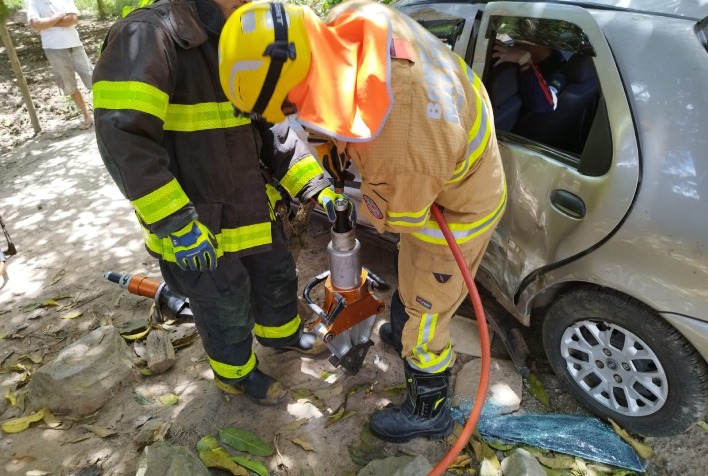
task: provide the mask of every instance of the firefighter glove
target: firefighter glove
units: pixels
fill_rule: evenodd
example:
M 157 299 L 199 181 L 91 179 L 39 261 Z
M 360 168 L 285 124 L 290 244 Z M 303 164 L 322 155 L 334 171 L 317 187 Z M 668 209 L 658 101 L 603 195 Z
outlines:
M 216 239 L 210 230 L 203 224 L 198 221 L 194 220 L 181 229 L 169 235 L 175 254 L 176 262 L 179 267 L 184 270 L 199 271 L 214 270 L 217 265 L 216 249 L 218 246 Z
M 333 179 L 335 190 L 341 191 L 344 187 L 346 179 L 353 179 L 355 175 L 346 170 L 351 163 L 347 158 L 345 153 L 339 153 L 335 144 L 331 142 L 315 146 L 315 149 L 322 163 L 323 167 Z
M 335 201 L 338 199 L 345 199 L 348 203 L 348 215 L 352 225 L 356 225 L 356 210 L 354 205 L 349 198 L 342 194 L 336 192 L 330 188 L 325 188 L 318 194 L 317 199 L 318 203 L 324 208 L 330 221 L 334 222 L 336 220 L 335 205 Z

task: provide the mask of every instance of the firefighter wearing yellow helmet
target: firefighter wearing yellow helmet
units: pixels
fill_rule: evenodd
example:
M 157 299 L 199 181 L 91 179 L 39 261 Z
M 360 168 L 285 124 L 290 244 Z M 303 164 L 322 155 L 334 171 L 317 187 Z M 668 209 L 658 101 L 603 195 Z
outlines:
M 274 125 L 234 115 L 233 107 L 221 88 L 208 86 L 218 82 L 218 41 L 226 18 L 247 0 L 163 0 L 132 12 L 110 28 L 94 73 L 93 88 L 97 144 L 104 163 L 119 188 L 135 209 L 148 252 L 158 260 L 162 276 L 171 291 L 187 298 L 218 389 L 228 393 L 243 393 L 258 404 L 273 405 L 287 399 L 287 389 L 278 380 L 262 371 L 253 348 L 253 337 L 264 347 L 295 350 L 310 355 L 324 349 L 306 329 L 298 312 L 296 267 L 283 230 L 279 202 L 289 203 L 292 196 L 304 202 L 316 198 L 321 202 L 334 195 L 324 172 L 306 145 L 283 123 Z
M 370 428 L 379 438 L 400 443 L 421 436 L 436 438 L 447 436 L 454 428 L 448 405 L 449 370 L 454 360 L 449 331 L 450 319 L 467 294 L 464 281 L 437 223 L 429 216 L 432 203 L 439 204 L 471 271 L 474 275 L 492 233 L 506 206 L 506 186 L 493 124 L 491 105 L 483 84 L 466 63 L 414 20 L 385 5 L 365 0 L 353 0 L 336 6 L 322 22 L 309 8 L 275 3 L 254 3 L 239 8 L 226 24 L 220 40 L 220 79 L 227 96 L 240 111 L 271 121 L 283 120 L 287 114 L 313 136 L 330 138 L 337 150 L 353 162 L 362 175 L 362 214 L 381 232 L 400 233 L 399 286 L 390 306 L 391 322 L 380 327 L 382 340 L 392 343 L 403 359 L 409 392 L 402 407 L 377 411 L 370 419 Z

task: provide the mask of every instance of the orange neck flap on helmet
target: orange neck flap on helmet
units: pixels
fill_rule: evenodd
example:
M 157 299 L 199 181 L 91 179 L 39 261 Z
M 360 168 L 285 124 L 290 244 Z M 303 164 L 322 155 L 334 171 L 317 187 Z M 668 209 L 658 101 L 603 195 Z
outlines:
M 361 12 L 345 11 L 334 22 L 326 25 L 313 13 L 305 14 L 305 22 L 312 52 L 310 69 L 306 79 L 289 92 L 287 99 L 298 107 L 297 119 L 303 126 L 339 140 L 350 142 L 362 142 L 372 139 L 378 134 L 388 115 L 393 101 L 390 85 L 390 56 L 391 30 L 388 18 L 383 13 L 365 17 Z

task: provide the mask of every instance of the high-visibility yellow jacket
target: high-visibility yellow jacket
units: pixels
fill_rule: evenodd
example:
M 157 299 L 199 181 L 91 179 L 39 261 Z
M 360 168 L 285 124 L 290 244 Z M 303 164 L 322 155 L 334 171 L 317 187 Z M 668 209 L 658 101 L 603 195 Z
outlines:
M 406 233 L 415 238 L 420 246 L 438 254 L 445 253 L 446 242 L 429 209 L 434 202 L 444 209 L 444 216 L 461 248 L 494 227 L 505 209 L 506 199 L 505 181 L 494 129 L 491 104 L 483 84 L 461 58 L 413 19 L 381 3 L 353 0 L 335 7 L 321 24 L 316 18 L 306 17 L 313 58 L 327 57 L 327 61 L 313 60 L 308 77 L 288 96 L 298 107 L 298 121 L 308 130 L 334 139 L 353 161 L 362 177 L 362 214 L 381 232 Z
M 174 0 L 160 2 L 133 12 L 110 29 L 94 72 L 93 89 L 97 143 L 105 164 L 123 194 L 130 200 L 143 227 L 147 249 L 152 255 L 174 262 L 174 253 L 168 235 L 196 218 L 207 226 L 217 237 L 219 258 L 268 250 L 271 243 L 271 223 L 274 219 L 273 203 L 282 197 L 264 176 L 272 177 L 292 196 L 306 201 L 329 184 L 321 168 L 308 149 L 285 124 L 275 125 L 253 123 L 248 119 L 236 116 L 219 83 L 217 58 L 218 36 L 223 20 L 216 4 L 199 0 Z M 262 173 L 265 166 L 270 174 Z

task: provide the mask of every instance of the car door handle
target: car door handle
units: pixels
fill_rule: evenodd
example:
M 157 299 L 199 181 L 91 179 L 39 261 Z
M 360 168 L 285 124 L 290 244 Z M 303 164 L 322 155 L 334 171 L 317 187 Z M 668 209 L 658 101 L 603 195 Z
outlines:
M 551 192 L 550 197 L 551 204 L 559 211 L 575 219 L 582 219 L 586 213 L 586 208 L 582 199 L 573 193 L 563 190 L 556 189 Z

